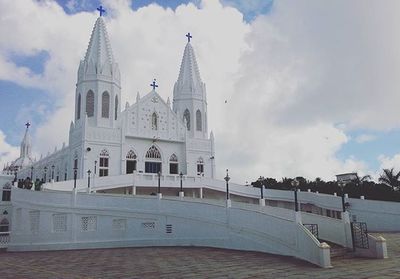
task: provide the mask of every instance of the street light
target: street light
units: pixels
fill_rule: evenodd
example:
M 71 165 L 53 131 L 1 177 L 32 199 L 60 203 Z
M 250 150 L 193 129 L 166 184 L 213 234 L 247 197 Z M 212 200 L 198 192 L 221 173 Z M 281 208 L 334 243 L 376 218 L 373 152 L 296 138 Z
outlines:
M 183 192 L 183 182 L 182 181 L 183 177 L 183 173 L 181 171 L 179 175 L 180 177 L 180 192 Z
M 32 165 L 31 167 L 31 181 L 33 181 L 33 171 L 34 167 Z
M 158 194 L 161 194 L 160 181 L 161 173 L 159 170 L 157 174 L 158 174 Z
M 88 189 L 90 189 L 90 177 L 91 171 L 90 169 L 87 171 L 88 175 Z
M 342 181 L 340 181 L 339 180 L 338 185 L 341 189 L 342 203 L 342 211 L 345 212 L 346 212 L 345 200 L 344 193 L 344 188 L 346 185 L 346 183 Z
M 94 175 L 96 175 L 97 171 L 96 173 L 97 161 L 96 159 L 94 162 Z
M 46 182 L 47 170 L 47 166 L 45 166 L 44 169 L 45 173 L 44 174 L 44 182 Z
M 261 199 L 264 199 L 264 194 L 263 192 L 264 188 L 263 181 L 266 179 L 262 176 L 261 175 L 258 179 L 259 185 L 260 183 L 260 189 Z
M 295 211 L 297 212 L 299 211 L 298 204 L 297 192 L 297 188 L 299 185 L 299 181 L 297 179 L 293 179 L 295 180 L 292 180 L 291 184 L 294 188 L 293 187 L 294 192 L 295 204 Z
M 52 173 L 51 180 L 54 180 L 54 170 L 55 166 L 53 165 L 51 166 L 52 170 Z
M 74 189 L 76 189 L 76 185 L 77 175 L 77 167 L 74 167 L 73 171 L 74 169 Z
M 228 172 L 228 169 L 226 169 L 226 177 L 224 179 L 226 182 L 226 198 L 228 201 L 230 197 L 229 192 L 229 183 L 228 183 L 230 179 Z

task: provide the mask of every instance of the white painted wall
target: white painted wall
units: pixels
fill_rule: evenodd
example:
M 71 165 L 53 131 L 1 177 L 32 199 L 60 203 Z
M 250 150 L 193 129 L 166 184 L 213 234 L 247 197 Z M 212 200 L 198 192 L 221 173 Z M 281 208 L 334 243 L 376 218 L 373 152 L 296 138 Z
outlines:
M 330 265 L 329 259 L 322 257 L 320 244 L 295 223 L 293 214 L 284 209 L 253 206 L 253 208 L 241 208 L 234 205 L 230 208 L 226 208 L 220 201 L 193 199 L 182 199 L 176 198 L 160 199 L 150 196 L 118 196 L 54 191 L 37 192 L 12 188 L 12 202 L 14 209 L 20 213 L 14 215 L 13 220 L 14 224 L 9 251 L 75 249 L 101 247 L 154 246 L 204 246 L 256 251 L 295 256 L 321 266 L 326 267 Z M 97 221 L 95 231 L 81 231 L 81 217 L 96 216 Z M 54 214 L 66 214 L 66 230 L 62 232 L 54 232 Z M 115 219 L 123 219 L 126 224 L 125 230 L 117 230 L 112 226 Z M 166 233 L 167 225 L 172 225 L 172 233 Z M 39 217 L 37 223 L 35 217 Z M 154 223 L 154 227 L 148 225 Z

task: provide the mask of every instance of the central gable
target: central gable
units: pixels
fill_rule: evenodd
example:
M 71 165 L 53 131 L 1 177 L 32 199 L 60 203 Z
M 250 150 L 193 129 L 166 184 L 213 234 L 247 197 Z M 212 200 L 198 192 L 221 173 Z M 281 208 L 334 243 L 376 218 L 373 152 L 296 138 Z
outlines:
M 152 91 L 140 99 L 137 97 L 137 102 L 131 106 L 127 107 L 123 113 L 125 121 L 126 136 L 142 137 L 147 138 L 180 141 L 184 141 L 186 132 L 182 121 L 178 117 L 175 112 L 173 112 L 169 104 L 166 103 L 157 92 Z

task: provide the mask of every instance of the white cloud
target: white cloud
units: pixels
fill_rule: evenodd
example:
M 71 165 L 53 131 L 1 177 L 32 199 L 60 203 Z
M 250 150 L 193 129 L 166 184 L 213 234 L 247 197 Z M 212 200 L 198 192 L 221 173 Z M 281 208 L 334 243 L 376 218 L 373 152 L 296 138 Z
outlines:
M 360 134 L 362 135 L 358 135 L 355 139 L 356 142 L 359 143 L 363 143 L 370 142 L 376 140 L 377 137 L 375 135 L 369 134 Z
M 160 85 L 159 92 L 165 99 L 172 96 L 172 89 L 177 76 L 186 38 L 183 34 L 190 32 L 194 35 L 193 42 L 202 77 L 207 84 L 209 111 L 209 125 L 216 133 L 218 175 L 222 177 L 224 169 L 229 168 L 234 181 L 245 182 L 261 175 L 276 177 L 300 175 L 308 177 L 332 178 L 335 173 L 349 171 L 368 172 L 366 164 L 354 158 L 341 161 L 334 155 L 348 139 L 344 130 L 357 127 L 376 129 L 396 128 L 399 124 L 397 105 L 400 101 L 399 84 L 393 82 L 400 73 L 398 49 L 400 45 L 393 28 L 400 19 L 395 12 L 400 5 L 399 1 L 388 1 L 383 5 L 377 2 L 353 1 L 276 1 L 271 15 L 260 16 L 250 24 L 244 22 L 242 14 L 234 8 L 222 6 L 219 2 L 211 0 L 203 1 L 200 8 L 192 4 L 179 6 L 175 11 L 151 5 L 132 12 L 129 1 L 110 1 L 103 1 L 108 10 L 106 22 L 115 58 L 119 63 L 122 76 L 122 101 L 134 102 L 137 90 L 143 95 L 150 91 L 149 83 L 155 77 Z M 67 140 L 69 123 L 72 118 L 76 75 L 79 59 L 83 58 L 97 13 L 83 12 L 69 16 L 54 2 L 36 2 L 26 0 L 1 2 L 2 17 L 0 49 L 0 79 L 10 80 L 22 85 L 47 89 L 57 101 L 58 108 L 37 131 L 34 140 L 36 151 L 44 153 Z M 38 50 L 46 50 L 49 54 L 43 75 L 36 76 L 4 59 L 11 51 L 30 56 Z M 8 32 L 7 26 L 13 26 L 13 32 Z
M 7 143 L 5 134 L 0 129 L 0 164 L 1 170 L 8 163 L 9 163 L 19 157 L 19 148 L 11 145 Z

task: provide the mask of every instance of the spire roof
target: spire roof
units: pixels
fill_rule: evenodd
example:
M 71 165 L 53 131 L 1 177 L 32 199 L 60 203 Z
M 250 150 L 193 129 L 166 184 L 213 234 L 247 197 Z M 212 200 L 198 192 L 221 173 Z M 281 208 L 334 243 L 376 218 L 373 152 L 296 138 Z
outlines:
M 112 51 L 106 28 L 104 21 L 102 17 L 98 17 L 95 23 L 91 36 L 88 48 L 84 59 L 87 63 L 91 62 L 98 65 L 103 66 L 104 62 L 110 64 L 111 66 L 114 62 Z
M 186 86 L 188 85 L 193 88 L 198 88 L 196 87 L 201 86 L 202 82 L 198 66 L 193 48 L 190 42 L 189 41 L 186 45 L 184 52 L 183 57 L 181 64 L 179 75 L 177 82 L 178 86 Z

